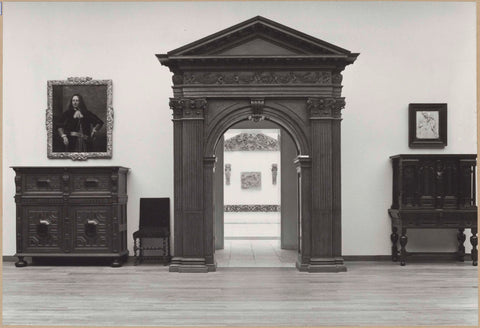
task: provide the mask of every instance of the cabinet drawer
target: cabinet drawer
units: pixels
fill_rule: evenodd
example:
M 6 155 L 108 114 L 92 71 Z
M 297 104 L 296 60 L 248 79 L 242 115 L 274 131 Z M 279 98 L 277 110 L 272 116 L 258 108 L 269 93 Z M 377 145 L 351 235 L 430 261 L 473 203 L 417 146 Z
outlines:
M 111 175 L 104 173 L 97 174 L 72 174 L 72 193 L 91 192 L 109 192 L 111 189 Z
M 23 177 L 23 186 L 24 192 L 29 193 L 33 193 L 40 192 L 38 193 L 49 192 L 62 192 L 62 176 L 59 174 L 39 174 L 25 174 Z
M 24 250 L 16 249 L 21 252 L 58 252 L 62 247 L 63 226 L 62 209 L 60 206 L 23 206 L 22 211 L 21 224 L 23 225 L 22 229 L 23 231 L 22 238 L 24 238 L 23 242 L 16 244 L 19 245 L 23 245 Z

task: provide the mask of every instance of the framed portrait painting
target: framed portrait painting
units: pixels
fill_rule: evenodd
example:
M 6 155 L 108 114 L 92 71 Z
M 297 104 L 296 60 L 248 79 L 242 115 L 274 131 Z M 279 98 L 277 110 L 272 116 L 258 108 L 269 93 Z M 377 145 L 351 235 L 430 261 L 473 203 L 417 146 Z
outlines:
M 46 118 L 47 136 L 47 150 L 48 158 L 69 158 L 73 160 L 85 160 L 91 158 L 112 158 L 112 150 L 113 111 L 112 104 L 112 80 L 94 80 L 89 77 L 80 78 L 69 78 L 65 80 L 54 80 L 48 81 L 48 105 Z
M 447 103 L 431 103 L 425 104 L 417 103 L 413 103 L 409 105 L 409 147 L 414 148 L 444 148 L 447 144 Z

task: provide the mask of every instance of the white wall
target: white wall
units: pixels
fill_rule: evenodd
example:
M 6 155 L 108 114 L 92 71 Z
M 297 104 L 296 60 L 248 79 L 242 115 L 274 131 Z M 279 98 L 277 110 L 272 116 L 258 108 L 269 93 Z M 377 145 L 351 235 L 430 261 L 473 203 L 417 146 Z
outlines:
M 224 178 L 224 205 L 249 205 L 253 204 L 270 205 L 280 205 L 280 184 L 281 180 L 280 173 L 280 151 L 224 151 L 224 164 L 231 164 L 231 170 L 230 185 L 226 185 L 226 181 Z M 241 172 L 260 172 L 261 176 L 261 188 L 257 189 L 241 189 Z M 224 136 L 226 140 L 242 132 L 249 133 L 261 133 L 277 140 L 281 130 L 260 130 L 236 129 L 231 129 L 225 132 Z M 277 178 L 277 184 L 273 185 L 271 168 L 274 163 L 278 165 Z
M 347 255 L 374 255 L 389 254 L 390 224 L 386 209 L 391 205 L 391 171 L 388 156 L 400 153 L 476 153 L 476 91 L 475 3 L 431 2 L 240 2 L 66 3 L 4 2 L 4 16 L 3 187 L 3 255 L 15 254 L 15 233 L 14 176 L 10 165 L 79 165 L 69 160 L 47 160 L 46 153 L 45 109 L 47 105 L 46 80 L 63 79 L 72 76 L 90 76 L 96 79 L 113 79 L 115 122 L 113 132 L 113 158 L 109 160 L 90 160 L 80 165 L 122 165 L 132 168 L 129 178 L 128 236 L 138 227 L 138 203 L 140 197 L 173 196 L 172 123 L 168 100 L 171 95 L 171 73 L 159 64 L 154 54 L 164 53 L 257 15 L 261 15 L 311 35 L 361 54 L 357 61 L 345 70 L 343 93 L 347 100 L 342 129 L 343 253 Z M 448 102 L 448 146 L 443 150 L 410 150 L 407 141 L 407 109 L 410 102 Z M 431 247 L 443 251 L 438 239 L 422 245 L 423 238 L 412 233 L 409 242 L 413 250 Z M 455 248 L 454 234 L 430 234 L 433 240 L 443 235 L 450 241 L 447 249 Z

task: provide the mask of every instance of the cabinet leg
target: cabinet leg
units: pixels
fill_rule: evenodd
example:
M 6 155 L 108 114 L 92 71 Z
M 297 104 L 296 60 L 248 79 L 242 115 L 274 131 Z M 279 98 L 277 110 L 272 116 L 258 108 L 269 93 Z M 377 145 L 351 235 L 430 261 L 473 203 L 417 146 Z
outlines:
M 408 239 L 406 235 L 406 228 L 402 228 L 402 234 L 400 238 L 400 243 L 401 247 L 400 256 L 401 266 L 405 266 L 406 262 L 406 245 L 408 241 Z
M 391 249 L 392 253 L 391 258 L 393 262 L 397 262 L 398 258 L 398 249 L 397 244 L 399 236 L 398 237 L 397 231 L 398 231 L 397 227 L 392 227 L 392 232 L 390 238 L 392 243 L 392 247 Z
M 464 234 L 464 230 L 463 228 L 459 228 L 458 230 L 457 239 L 459 243 L 458 250 L 458 257 L 459 261 L 463 262 L 464 260 L 465 252 L 465 248 L 464 243 L 466 239 L 466 235 Z
M 478 257 L 478 252 L 477 247 L 478 241 L 477 232 L 477 228 L 472 228 L 471 231 L 472 235 L 470 238 L 470 240 L 472 247 L 471 253 L 472 263 L 473 266 L 477 266 L 478 262 L 477 263 Z
M 18 260 L 15 264 L 16 267 L 25 267 L 29 264 L 25 261 L 24 262 L 24 257 L 22 256 L 18 256 Z
M 120 267 L 122 266 L 122 262 L 119 256 L 118 258 L 114 258 L 113 263 L 112 261 L 111 267 Z

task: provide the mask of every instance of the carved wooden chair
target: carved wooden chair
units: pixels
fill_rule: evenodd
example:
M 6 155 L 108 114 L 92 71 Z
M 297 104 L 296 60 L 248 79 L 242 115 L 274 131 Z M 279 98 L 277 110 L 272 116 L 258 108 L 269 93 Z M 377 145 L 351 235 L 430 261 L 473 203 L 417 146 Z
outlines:
M 139 230 L 133 233 L 134 245 L 135 265 L 141 263 L 146 259 L 153 259 L 162 258 L 165 265 L 170 261 L 170 198 L 140 198 L 140 207 Z M 160 239 L 160 245 L 145 246 L 145 239 Z M 145 256 L 145 251 L 158 251 L 158 250 L 162 251 L 163 255 L 157 256 Z M 155 242 L 153 240 L 148 242 Z

